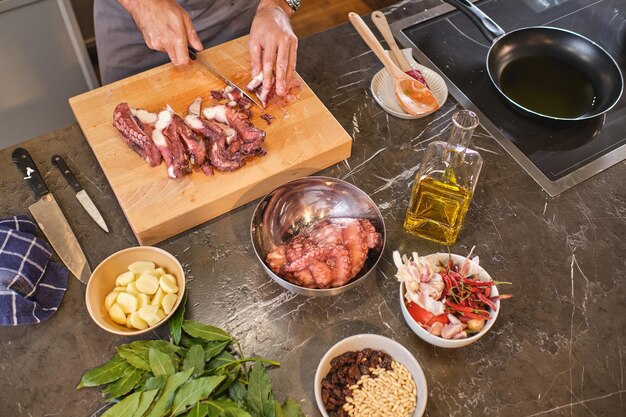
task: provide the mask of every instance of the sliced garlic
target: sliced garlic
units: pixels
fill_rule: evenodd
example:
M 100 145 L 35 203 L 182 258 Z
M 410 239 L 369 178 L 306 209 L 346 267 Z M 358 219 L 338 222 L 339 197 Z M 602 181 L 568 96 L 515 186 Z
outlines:
M 159 278 L 160 287 L 162 288 L 164 292 L 169 293 L 174 293 L 178 292 L 178 288 L 176 279 L 173 275 L 169 274 L 165 274 Z
M 125 286 L 127 285 L 135 279 L 133 271 L 132 273 L 130 270 L 119 275 L 116 279 L 116 286 Z
M 159 279 L 152 275 L 141 275 L 135 283 L 137 289 L 142 293 L 151 295 L 156 293 L 159 288 Z
M 158 318 L 157 313 L 159 310 L 159 306 L 150 305 L 146 305 L 141 308 L 138 312 L 141 319 L 148 323 L 149 326 L 151 326 L 157 322 L 158 322 Z
M 121 307 L 116 303 L 114 303 L 109 310 L 109 315 L 112 321 L 113 321 L 118 324 L 122 325 L 126 325 L 126 316 Z
M 157 278 L 165 274 L 166 274 L 166 272 L 164 268 L 160 267 L 150 271 L 145 272 L 150 274 L 157 277 Z
M 136 285 L 136 281 L 128 284 L 125 292 L 136 296 L 140 294 L 140 292 L 137 287 Z
M 134 295 L 127 293 L 120 293 L 117 298 L 116 303 L 121 308 L 124 313 L 128 314 L 137 311 L 138 303 L 137 299 Z
M 116 302 L 117 296 L 121 293 L 117 291 L 111 291 L 105 298 L 104 303 L 106 311 L 110 310 L 111 306 Z
M 165 296 L 166 293 L 160 288 L 159 288 L 152 298 L 150 302 L 151 305 L 157 306 L 157 307 L 161 305 L 162 301 Z
M 131 263 L 128 268 L 133 274 L 140 274 L 145 271 L 147 270 L 151 270 L 155 269 L 155 265 L 153 262 L 147 261 L 138 261 Z
M 140 317 L 139 312 L 135 312 L 130 315 L 128 322 L 131 326 L 137 329 L 141 330 L 145 329 L 149 327 L 146 321 L 145 321 Z
M 143 306 L 151 304 L 150 303 L 150 299 L 149 295 L 141 293 L 138 295 L 137 296 L 138 303 L 137 308 L 137 310 L 141 309 Z
M 177 299 L 177 295 L 174 293 L 168 293 L 163 299 L 161 305 L 165 313 L 168 314 L 172 311 L 176 303 Z

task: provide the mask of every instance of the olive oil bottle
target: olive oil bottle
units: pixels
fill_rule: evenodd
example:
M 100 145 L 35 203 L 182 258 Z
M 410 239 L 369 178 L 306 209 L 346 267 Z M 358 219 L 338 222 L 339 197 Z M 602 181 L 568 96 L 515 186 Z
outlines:
M 463 110 L 455 113 L 452 118 L 452 128 L 447 142 L 436 141 L 429 144 L 415 179 L 403 229 L 410 233 L 448 246 L 455 243 L 472 198 L 482 166 L 483 160 L 479 153 L 469 148 L 474 130 L 478 125 L 478 118 L 474 112 Z

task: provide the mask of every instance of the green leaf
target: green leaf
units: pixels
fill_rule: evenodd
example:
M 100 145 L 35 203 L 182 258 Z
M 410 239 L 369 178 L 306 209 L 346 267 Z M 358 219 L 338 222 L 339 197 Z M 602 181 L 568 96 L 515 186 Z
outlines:
M 160 375 L 158 376 L 154 376 L 148 379 L 144 385 L 143 391 L 144 390 L 145 391 L 158 390 L 164 387 L 165 384 L 167 380 L 167 376 L 165 375 Z
M 239 406 L 235 402 L 227 398 L 212 399 L 205 402 L 208 407 L 208 413 L 209 417 L 218 417 L 223 413 L 225 409 L 230 408 L 236 408 Z
M 137 408 L 135 412 L 132 417 L 142 417 L 148 409 L 152 403 L 159 389 L 152 389 L 152 390 L 141 392 L 141 397 Z
M 118 354 L 134 367 L 148 371 L 152 371 L 151 370 L 149 363 L 142 357 L 137 354 L 130 345 L 122 345 L 117 348 Z
M 232 336 L 225 331 L 217 327 L 200 323 L 195 321 L 189 320 L 185 320 L 182 326 L 185 332 L 191 336 L 197 338 L 207 341 L 229 341 L 233 339 Z
M 183 333 L 180 339 L 180 341 L 179 345 L 182 346 L 189 348 L 190 347 L 197 344 L 204 346 L 207 342 L 203 340 L 192 337 L 184 333 Z
M 182 333 L 182 326 L 184 318 L 185 311 L 187 298 L 187 290 L 184 291 L 183 297 L 178 308 L 174 314 L 173 314 L 168 323 L 171 337 L 175 344 L 179 344 L 181 339 Z
M 273 417 L 274 414 L 267 415 L 266 413 L 271 411 L 274 405 L 273 402 L 273 398 L 271 398 L 272 388 L 271 382 L 261 361 L 257 359 L 249 375 L 248 391 L 247 393 L 246 402 L 251 411 L 258 416 L 262 416 Z M 272 401 L 271 406 L 265 405 L 270 401 Z
M 282 408 L 280 403 L 276 400 L 274 402 L 275 413 L 275 417 L 284 417 L 283 409 Z
M 264 404 L 263 409 L 263 416 L 266 417 L 276 417 L 276 406 L 277 402 L 273 399 L 273 395 L 270 391 L 270 395 L 268 399 Z M 280 404 L 279 407 L 280 409 Z
M 200 345 L 194 345 L 189 348 L 186 354 L 184 361 L 183 360 L 182 370 L 194 369 L 193 375 L 196 376 L 204 372 L 205 359 L 204 348 Z
M 108 385 L 103 391 L 107 396 L 108 401 L 118 398 L 132 391 L 141 380 L 144 371 L 137 368 L 131 368 L 123 377 Z
M 198 402 L 192 407 L 186 416 L 187 417 L 206 417 L 208 414 L 208 406 L 205 404 Z
M 167 354 L 160 351 L 154 348 L 149 348 L 149 362 L 152 372 L 155 376 L 164 375 L 173 375 L 176 371 L 173 363 L 171 359 Z
M 249 413 L 240 408 L 226 408 L 219 417 L 252 417 Z
M 85 387 L 92 387 L 116 381 L 124 376 L 126 372 L 132 369 L 132 366 L 124 359 L 117 354 L 112 359 L 99 367 L 92 369 L 84 374 L 77 388 L 79 389 Z
M 153 406 L 147 417 L 161 417 L 165 415 L 171 404 L 176 390 L 189 379 L 193 370 L 190 370 L 179 372 L 169 376 L 160 396 Z
M 143 341 L 137 341 L 130 344 L 131 348 L 136 354 L 140 356 L 147 362 L 149 362 L 149 352 L 150 348 L 156 349 L 164 353 L 174 354 L 181 350 L 181 348 L 171 343 L 164 340 L 145 340 Z
M 217 356 L 208 362 L 207 367 L 207 371 L 214 371 L 218 368 L 224 368 L 235 364 L 239 364 L 239 362 L 231 353 L 227 351 L 223 351 Z
M 282 405 L 282 412 L 284 417 L 305 417 L 304 413 L 301 410 L 300 404 L 292 399 L 288 398 Z
M 172 411 L 172 415 L 175 416 L 184 413 L 188 407 L 203 399 L 207 398 L 224 379 L 224 376 L 209 376 L 211 377 L 206 377 L 190 380 L 180 387 L 174 398 Z
M 204 353 L 205 361 L 208 361 L 215 357 L 221 353 L 230 345 L 231 341 L 227 341 L 208 342 L 204 348 Z
M 101 417 L 133 417 L 138 407 L 140 399 L 142 392 L 138 392 L 128 396 L 107 410 Z
M 247 392 L 247 390 L 245 386 L 242 382 L 238 381 L 234 381 L 228 388 L 228 397 L 234 401 L 240 408 L 244 404 Z

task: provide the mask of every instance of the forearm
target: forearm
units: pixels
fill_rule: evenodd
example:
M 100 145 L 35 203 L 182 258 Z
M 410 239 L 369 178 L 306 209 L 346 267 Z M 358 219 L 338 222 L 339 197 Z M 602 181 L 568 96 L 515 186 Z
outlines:
M 293 14 L 293 10 L 290 7 L 285 0 L 261 0 L 258 7 L 257 12 L 265 8 L 278 8 L 281 10 L 289 17 Z M 121 1 L 130 1 L 128 0 L 118 0 Z
M 135 8 L 137 5 L 138 1 L 136 0 L 117 0 L 118 4 L 120 4 L 128 13 L 132 13 L 132 12 Z

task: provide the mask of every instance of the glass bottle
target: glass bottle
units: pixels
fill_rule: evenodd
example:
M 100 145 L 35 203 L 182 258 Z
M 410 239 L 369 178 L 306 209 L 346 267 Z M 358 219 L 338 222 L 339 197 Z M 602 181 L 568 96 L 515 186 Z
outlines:
M 455 243 L 473 195 L 483 163 L 482 158 L 479 153 L 469 148 L 474 130 L 479 124 L 478 116 L 473 112 L 465 110 L 454 113 L 452 119 L 452 128 L 447 142 L 435 141 L 429 144 L 415 179 L 403 229 L 410 233 L 449 246 Z

